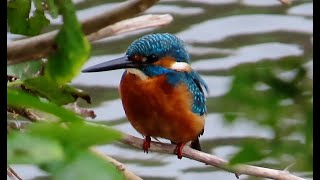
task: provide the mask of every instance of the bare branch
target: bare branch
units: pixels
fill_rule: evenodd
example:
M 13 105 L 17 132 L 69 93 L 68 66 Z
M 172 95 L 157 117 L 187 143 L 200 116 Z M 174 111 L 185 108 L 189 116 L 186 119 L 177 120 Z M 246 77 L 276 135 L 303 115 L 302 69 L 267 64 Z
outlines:
M 279 0 L 282 4 L 289 5 L 293 2 L 290 0 Z
M 83 30 L 86 35 L 94 32 L 109 25 L 113 24 L 122 20 L 130 18 L 146 10 L 160 0 L 132 0 L 121 3 L 118 7 L 117 7 L 110 11 L 110 10 L 107 11 L 100 14 L 96 16 L 91 17 L 81 22 Z
M 173 18 L 172 16 L 168 14 L 163 14 L 165 15 L 144 15 L 137 17 L 121 21 L 112 25 L 106 27 L 102 29 L 87 36 L 88 40 L 92 42 L 103 38 L 120 34 L 140 29 L 163 26 L 172 22 Z
M 14 175 L 9 168 L 9 165 L 7 168 L 7 175 L 11 180 L 15 180 L 15 176 Z
M 104 28 L 87 36 L 88 40 L 91 42 L 107 37 L 136 30 L 146 28 L 161 26 L 168 24 L 173 20 L 172 16 L 168 14 L 163 14 L 165 15 L 145 15 L 125 20 L 119 22 Z M 21 56 L 22 59 L 8 60 L 8 64 L 15 64 L 34 59 L 32 58 L 28 59 L 24 59 L 24 55 L 22 51 Z M 47 56 L 49 52 L 54 50 L 55 49 L 50 49 L 52 50 L 40 52 L 42 51 L 36 52 L 39 54 L 33 56 L 38 59 L 38 56 L 44 57 Z M 14 42 L 18 48 L 16 49 L 16 53 L 19 54 L 20 45 L 24 46 L 24 40 L 19 40 Z M 39 42 L 38 41 L 42 41 L 40 37 L 40 40 L 38 39 L 34 39 L 34 42 L 29 41 L 30 44 L 31 42 L 31 47 L 33 46 L 32 44 L 36 44 Z M 17 44 L 17 42 L 21 42 L 23 44 Z M 22 50 L 26 52 L 24 53 L 29 53 L 24 49 Z M 50 45 L 48 44 L 43 44 L 46 45 Z M 24 48 L 28 48 L 30 47 L 26 47 Z
M 182 155 L 187 158 L 197 161 L 202 162 L 208 165 L 211 165 L 220 169 L 230 172 L 234 173 L 237 177 L 241 175 L 249 175 L 253 176 L 273 179 L 280 180 L 305 180 L 297 176 L 291 174 L 286 170 L 278 170 L 267 168 L 249 165 L 240 164 L 232 166 L 225 160 L 216 156 L 199 151 L 193 149 L 187 146 L 186 145 L 183 149 Z M 150 151 L 158 152 L 163 153 L 175 154 L 175 150 L 176 146 L 171 144 L 164 143 L 158 142 L 151 142 Z M 143 144 L 143 139 L 139 138 L 123 133 L 123 138 L 119 141 L 125 144 L 141 149 Z M 114 164 L 118 167 L 122 167 L 121 163 L 119 164 Z M 105 125 L 100 125 L 103 126 Z
M 142 179 L 126 168 L 125 165 L 114 159 L 109 156 L 106 155 L 97 150 L 98 149 L 91 148 L 90 150 L 95 154 L 102 158 L 103 159 L 107 161 L 112 163 L 116 168 L 124 174 L 126 180 L 142 180 Z
M 68 109 L 85 118 L 87 117 L 91 117 L 89 118 L 94 119 L 96 116 L 95 112 L 92 110 L 86 108 L 82 108 L 78 106 L 77 102 L 73 102 L 75 103 L 70 103 L 66 105 L 63 106 L 67 109 Z
M 32 111 L 25 108 L 9 107 L 7 107 L 7 111 L 14 114 L 18 114 L 24 117 L 29 120 L 34 122 L 37 121 L 43 121 L 43 119 L 41 118 L 33 112 Z
M 298 177 L 291 174 L 289 172 L 260 167 L 248 165 L 242 165 L 230 166 L 227 161 L 220 158 L 216 156 L 195 150 L 187 146 L 183 147 L 183 155 L 184 157 L 198 161 L 236 174 L 237 175 L 242 175 L 242 174 L 254 176 L 274 179 L 281 180 L 303 180 L 303 178 Z M 158 142 L 151 142 L 150 152 L 151 151 L 166 153 L 175 154 L 175 145 L 162 143 Z M 143 144 L 143 139 L 138 138 L 130 135 L 126 135 L 121 141 L 122 143 L 130 145 L 135 147 L 141 149 Z
M 56 45 L 54 39 L 58 32 L 58 30 L 54 31 L 43 34 L 29 38 L 12 42 L 7 43 L 7 64 L 14 64 L 45 57 L 56 49 Z M 83 31 L 87 35 L 97 31 L 105 27 L 138 14 L 139 13 L 144 11 L 148 8 L 154 4 L 159 0 L 131 0 L 119 4 L 117 8 L 102 13 L 96 16 L 91 17 L 85 20 L 81 23 Z
M 7 166 L 7 175 L 11 180 L 15 180 L 17 178 L 19 180 L 24 180 L 9 166 Z

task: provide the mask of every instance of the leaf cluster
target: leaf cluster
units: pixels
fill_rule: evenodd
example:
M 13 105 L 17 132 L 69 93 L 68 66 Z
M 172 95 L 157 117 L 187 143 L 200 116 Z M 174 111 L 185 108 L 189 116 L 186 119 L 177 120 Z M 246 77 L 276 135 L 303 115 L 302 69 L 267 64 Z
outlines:
M 8 131 L 8 164 L 32 164 L 36 165 L 47 172 L 55 179 L 123 179 L 122 173 L 112 164 L 90 150 L 90 146 L 106 144 L 121 138 L 121 133 L 109 127 L 86 122 L 83 118 L 71 111 L 66 109 L 62 106 L 76 101 L 79 97 L 84 99 L 90 104 L 90 97 L 85 93 L 66 84 L 79 74 L 83 65 L 88 59 L 90 55 L 90 45 L 82 32 L 81 27 L 76 17 L 75 9 L 71 0 L 10 0 L 7 5 L 8 12 L 7 16 L 8 20 L 8 25 L 12 33 L 27 35 L 31 36 L 39 34 L 45 26 L 49 25 L 49 21 L 45 15 L 48 12 L 54 19 L 58 14 L 62 15 L 64 23 L 55 39 L 57 46 L 57 51 L 48 57 L 47 61 L 36 61 L 29 63 L 20 64 L 8 67 L 8 71 L 19 79 L 7 83 L 7 107 L 21 108 L 43 113 L 44 121 L 28 124 L 26 128 L 20 131 Z M 36 10 L 31 10 L 32 2 Z M 28 16 L 33 13 L 31 17 Z
M 261 143 L 242 142 L 240 150 L 231 159 L 231 163 L 239 163 L 258 162 L 265 159 L 273 158 L 280 162 L 287 164 L 295 163 L 294 169 L 305 171 L 312 171 L 313 167 L 313 109 L 312 100 L 313 96 L 312 87 L 312 80 L 308 77 L 307 70 L 303 65 L 304 61 L 298 58 L 289 57 L 291 65 L 277 65 L 265 62 L 250 64 L 244 64 L 232 69 L 232 74 L 234 78 L 231 85 L 231 88 L 226 95 L 222 97 L 218 106 L 224 109 L 224 117 L 227 123 L 232 123 L 238 120 L 246 120 L 254 123 L 271 131 L 272 136 L 270 141 Z

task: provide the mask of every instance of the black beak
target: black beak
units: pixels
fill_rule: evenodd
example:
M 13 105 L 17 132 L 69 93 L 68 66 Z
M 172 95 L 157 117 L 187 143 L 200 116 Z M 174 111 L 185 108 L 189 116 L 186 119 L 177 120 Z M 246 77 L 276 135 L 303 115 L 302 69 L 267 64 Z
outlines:
M 81 71 L 85 73 L 88 72 L 95 72 L 106 71 L 119 69 L 128 68 L 136 68 L 142 65 L 142 63 L 138 63 L 133 61 L 130 61 L 127 56 L 126 56 L 119 58 L 105 62 L 101 63 L 91 67 L 87 68 Z

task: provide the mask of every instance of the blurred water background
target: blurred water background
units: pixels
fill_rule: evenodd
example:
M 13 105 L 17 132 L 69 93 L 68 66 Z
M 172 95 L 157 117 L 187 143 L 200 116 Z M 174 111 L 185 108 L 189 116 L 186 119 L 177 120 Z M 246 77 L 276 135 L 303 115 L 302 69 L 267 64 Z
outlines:
M 176 35 L 184 40 L 191 55 L 192 67 L 200 73 L 209 86 L 210 92 L 208 96 L 208 114 L 206 120 L 205 134 L 200 139 L 203 147 L 203 151 L 227 159 L 240 148 L 238 146 L 241 139 L 256 138 L 251 142 L 260 141 L 259 138 L 269 138 L 273 136 L 272 132 L 269 128 L 259 125 L 253 121 L 247 121 L 242 118 L 231 124 L 225 122 L 223 109 L 229 104 L 215 103 L 229 91 L 233 76 L 229 71 L 241 64 L 266 63 L 269 68 L 281 64 L 290 64 L 298 59 L 307 70 L 307 76 L 312 82 L 313 70 L 313 1 L 307 0 L 299 0 L 293 1 L 292 5 L 283 5 L 277 0 L 164 0 L 145 12 L 145 14 L 172 14 L 175 20 L 169 25 L 164 27 L 147 29 L 100 40 L 92 45 L 92 56 L 85 66 L 86 67 L 111 59 L 122 56 L 131 42 L 145 34 L 157 32 L 169 32 Z M 166 180 L 192 180 L 196 178 L 202 179 L 235 180 L 235 175 L 204 164 L 185 158 L 179 160 L 173 155 L 150 152 L 146 154 L 142 151 L 119 143 L 115 143 L 110 145 L 98 147 L 101 151 L 113 157 L 126 165 L 126 167 L 144 179 L 149 180 L 157 179 Z M 79 105 L 94 110 L 97 116 L 94 120 L 111 126 L 126 133 L 141 137 L 131 126 L 126 119 L 119 97 L 118 86 L 123 70 L 86 74 L 80 74 L 71 84 L 88 92 L 92 97 L 92 104 L 88 105 L 80 100 Z M 91 16 L 117 5 L 118 1 L 110 1 L 96 0 L 84 1 L 76 0 L 76 4 L 79 19 Z M 14 165 L 13 167 L 24 179 L 46 179 L 45 174 L 40 170 L 31 166 Z M 256 163 L 257 165 L 279 169 L 284 169 L 291 164 L 278 162 L 276 158 Z M 292 77 L 295 71 L 281 71 L 278 75 L 286 79 Z M 308 179 L 312 179 L 312 173 L 298 170 L 293 172 Z M 61 22 L 61 18 L 53 20 L 48 30 L 56 28 Z M 242 175 L 240 179 L 262 179 Z M 8 40 L 17 37 L 8 33 Z M 262 85 L 256 88 L 267 88 Z

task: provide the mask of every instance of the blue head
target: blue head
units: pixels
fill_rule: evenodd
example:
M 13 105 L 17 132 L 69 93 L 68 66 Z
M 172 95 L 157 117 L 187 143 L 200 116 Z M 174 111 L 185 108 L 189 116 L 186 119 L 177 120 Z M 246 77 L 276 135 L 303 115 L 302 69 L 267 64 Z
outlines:
M 183 42 L 180 39 L 173 35 L 168 33 L 158 33 L 156 34 L 152 34 L 144 36 L 139 39 L 135 40 L 129 47 L 126 54 L 129 58 L 132 57 L 139 55 L 137 56 L 145 57 L 147 62 L 148 62 L 152 63 L 165 57 L 171 57 L 177 61 L 178 62 L 185 62 L 189 63 L 189 59 L 190 59 L 189 55 L 185 47 Z
M 159 33 L 155 34 L 146 35 L 134 41 L 129 47 L 124 57 L 102 63 L 86 69 L 82 72 L 92 72 L 105 71 L 125 68 L 134 73 L 141 76 L 152 77 L 162 75 L 166 75 L 168 83 L 174 86 L 180 83 L 186 84 L 193 96 L 194 100 L 192 110 L 196 113 L 201 115 L 206 112 L 204 92 L 203 94 L 202 85 L 208 91 L 207 85 L 203 80 L 196 72 L 192 70 L 191 66 L 189 65 L 190 57 L 182 41 L 174 35 L 167 33 Z
M 152 71 L 158 70 L 155 75 L 158 75 L 163 69 L 182 70 L 184 68 L 189 71 L 191 68 L 189 64 L 190 57 L 183 43 L 180 39 L 173 35 L 168 33 L 158 33 L 156 34 L 152 34 L 146 35 L 134 41 L 128 48 L 125 56 L 117 59 L 102 63 L 92 67 L 83 70 L 83 72 L 94 72 L 111 70 L 125 68 L 133 68 L 138 69 L 150 76 L 153 76 Z

